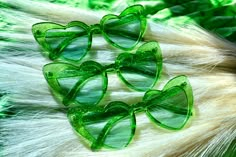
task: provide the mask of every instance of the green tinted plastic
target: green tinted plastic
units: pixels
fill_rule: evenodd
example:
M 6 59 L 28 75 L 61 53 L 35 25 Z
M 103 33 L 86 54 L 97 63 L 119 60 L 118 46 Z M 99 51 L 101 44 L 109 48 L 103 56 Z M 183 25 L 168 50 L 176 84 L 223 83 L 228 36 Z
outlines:
M 107 85 L 105 85 L 103 79 L 103 75 L 96 75 L 86 80 L 86 83 L 82 86 L 78 92 L 76 97 L 75 100 L 83 104 L 97 104 L 101 98 L 104 94 L 103 87 Z
M 143 101 L 136 104 L 130 106 L 122 102 L 118 101 L 112 102 L 103 108 L 102 106 L 96 107 L 84 107 L 70 108 L 68 112 L 68 117 L 72 126 L 76 132 L 86 139 L 91 142 L 91 150 L 97 150 L 103 147 L 120 149 L 127 146 L 133 138 L 135 132 L 136 124 L 135 116 L 135 112 L 141 112 L 145 111 L 148 117 L 156 124 L 167 129 L 175 130 L 179 130 L 183 128 L 189 119 L 192 114 L 193 102 L 188 100 L 193 99 L 192 95 L 192 89 L 186 76 L 177 76 L 168 82 L 165 87 L 161 90 L 151 90 L 146 92 L 143 98 Z M 187 97 L 190 96 L 191 98 Z
M 119 55 L 116 61 L 116 65 L 120 67 L 119 68 L 118 74 L 123 81 L 130 87 L 140 91 L 145 91 L 153 87 L 156 81 L 159 77 L 161 73 L 162 67 L 162 57 L 161 50 L 158 43 L 156 42 L 149 42 L 145 44 L 141 45 L 135 54 L 125 53 Z
M 110 104 L 104 108 L 74 108 L 76 109 L 71 108 L 68 113 L 68 117 L 72 125 L 78 133 L 84 137 L 92 142 L 91 148 L 94 150 L 100 149 L 102 146 L 113 148 L 121 148 L 127 146 L 132 138 L 134 134 L 135 128 L 135 118 L 133 114 L 129 112 L 129 107 L 125 104 L 121 102 L 115 102 Z
M 91 46 L 91 41 L 89 31 L 89 27 L 83 23 L 77 21 L 73 21 L 64 26 L 54 23 L 48 22 L 44 22 L 32 25 L 32 31 L 35 38 L 38 43 L 42 46 L 45 51 L 44 50 L 44 55 L 49 57 L 52 61 L 59 58 L 65 60 L 74 61 L 78 61 L 83 57 L 85 56 L 88 50 Z
M 140 5 L 135 5 L 137 6 L 132 6 L 123 11 L 119 16 L 116 16 L 111 14 L 104 16 L 104 17 L 101 21 L 101 29 L 103 30 L 103 34 L 108 42 L 113 43 L 113 45 L 119 48 L 122 48 L 126 50 L 130 50 L 130 49 L 134 48 L 141 39 L 144 33 L 146 26 L 146 18 L 143 14 L 143 7 Z
M 157 97 L 157 101 L 150 103 L 153 104 L 149 106 L 147 110 L 148 116 L 157 123 L 165 127 L 172 129 L 179 129 L 183 127 L 187 120 L 189 116 L 188 114 L 189 108 L 186 95 L 183 89 L 178 87 L 172 87 L 172 88 L 164 92 L 158 93 L 156 99 Z
M 47 81 L 52 88 L 54 94 L 65 106 L 82 104 L 87 105 L 94 105 L 98 103 L 102 98 L 107 88 L 107 78 L 106 74 L 103 70 L 101 65 L 95 62 L 89 61 L 83 63 L 79 68 L 73 65 L 65 63 L 52 63 L 45 65 L 43 69 L 44 75 Z
M 135 54 L 125 53 L 120 54 L 117 58 L 115 63 L 107 66 L 103 66 L 96 62 L 92 61 L 87 61 L 83 63 L 78 67 L 68 63 L 51 63 L 44 66 L 43 71 L 44 75 L 54 94 L 63 104 L 67 106 L 75 104 L 77 105 L 81 104 L 88 105 L 95 105 L 101 100 L 105 93 L 107 88 L 107 72 L 116 71 L 123 82 L 131 88 L 138 91 L 145 91 L 153 87 L 157 81 L 157 80 L 160 75 L 162 67 L 162 61 L 161 52 L 159 46 L 157 42 L 149 42 L 140 46 Z M 137 78 L 132 78 L 131 76 L 135 76 Z M 144 80 L 139 81 L 140 78 Z
M 193 98 L 192 89 L 190 84 L 186 76 L 182 75 L 175 78 L 171 80 L 167 83 L 163 89 L 163 91 L 155 91 L 149 90 L 144 97 L 144 101 L 145 100 L 153 99 L 153 96 L 155 96 L 156 101 L 151 101 L 151 103 L 147 109 L 147 111 L 146 111 L 150 118 L 152 120 L 163 127 L 165 127 L 169 129 L 178 130 L 184 127 L 189 118 L 192 113 L 193 102 Z
M 129 50 L 133 49 L 142 38 L 144 34 L 146 27 L 146 18 L 142 15 L 143 11 L 143 7 L 140 5 L 134 5 L 126 9 L 118 16 L 111 14 L 104 16 L 101 21 L 100 24 L 96 24 L 89 27 L 85 23 L 78 21 L 73 21 L 69 23 L 65 26 L 58 24 L 50 22 L 45 22 L 37 23 L 32 26 L 32 32 L 37 42 L 41 45 L 45 52 L 43 54 L 53 60 L 57 59 L 75 62 L 79 61 L 84 57 L 91 47 L 93 33 L 102 33 L 107 41 L 112 45 L 118 48 L 125 50 Z

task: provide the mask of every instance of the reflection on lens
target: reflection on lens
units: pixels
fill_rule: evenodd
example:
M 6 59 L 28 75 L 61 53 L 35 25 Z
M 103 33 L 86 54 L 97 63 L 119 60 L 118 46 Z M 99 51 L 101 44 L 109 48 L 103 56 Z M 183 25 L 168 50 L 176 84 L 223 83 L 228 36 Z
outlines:
M 87 114 L 84 115 L 82 121 L 86 130 L 87 130 L 94 139 L 100 141 L 99 136 L 104 138 L 104 140 L 102 144 L 103 145 L 114 148 L 121 148 L 126 146 L 130 141 L 133 135 L 133 129 L 135 129 L 131 126 L 134 125 L 132 119 L 132 115 L 129 115 L 129 112 L 125 109 L 116 107 L 103 112 L 91 112 Z M 95 148 L 97 146 L 96 144 L 98 143 L 94 143 Z
M 155 121 L 159 123 L 159 124 L 169 128 L 176 129 L 180 129 L 184 126 L 187 121 L 189 117 L 189 110 L 188 101 L 185 93 L 184 90 L 178 87 L 172 87 L 171 89 L 166 92 L 162 93 L 162 95 L 157 98 L 153 101 L 151 103 L 149 107 L 148 106 L 148 111 L 149 113 Z
M 160 71 L 160 69 L 158 69 L 155 56 L 152 54 L 145 53 L 143 58 L 138 55 L 132 59 L 132 63 L 128 57 L 124 58 L 120 57 L 119 59 L 121 60 L 122 64 L 120 68 L 120 74 L 121 78 L 125 80 L 125 82 L 132 86 L 131 88 L 133 88 L 136 90 L 146 91 L 146 90 L 150 89 L 154 85 L 158 75 L 158 71 Z
M 75 76 L 73 77 L 59 78 L 57 80 L 64 94 L 65 93 L 66 93 L 65 95 L 69 93 L 69 92 L 76 84 L 81 78 L 81 76 Z
M 126 146 L 129 142 L 132 135 L 132 127 L 131 115 L 124 117 L 118 121 L 116 122 L 107 135 L 105 140 L 104 143 L 106 145 L 115 148 L 121 148 Z
M 75 100 L 81 103 L 87 104 L 89 105 L 93 105 L 99 102 L 103 95 L 103 86 L 105 86 L 104 84 L 103 77 L 102 75 L 98 75 L 93 77 L 92 77 L 87 80 L 86 81 L 84 85 L 80 88 L 79 92 L 78 92 L 76 97 Z
M 80 27 L 74 27 L 76 26 L 65 29 L 51 29 L 46 32 L 46 34 L 45 39 L 50 47 L 55 56 L 59 55 L 61 59 L 62 58 L 70 60 L 78 61 L 79 60 L 86 54 L 88 47 L 89 40 L 87 31 L 84 29 Z
M 104 31 L 111 42 L 112 42 L 123 48 L 132 48 L 137 42 L 140 37 L 141 28 L 141 24 L 140 19 L 139 17 L 133 14 L 131 14 L 119 19 L 111 19 L 107 21 L 106 22 L 104 25 Z

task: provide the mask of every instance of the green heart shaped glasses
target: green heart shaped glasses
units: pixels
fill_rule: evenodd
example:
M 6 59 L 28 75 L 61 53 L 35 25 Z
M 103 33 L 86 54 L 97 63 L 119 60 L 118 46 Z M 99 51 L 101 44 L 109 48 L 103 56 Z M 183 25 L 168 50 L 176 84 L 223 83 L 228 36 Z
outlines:
M 78 21 L 74 21 L 69 23 L 65 26 L 55 23 L 49 22 L 45 22 L 37 23 L 32 26 L 32 31 L 34 36 L 36 40 L 43 48 L 45 50 L 44 55 L 48 56 L 52 60 L 59 59 L 70 61 L 79 61 L 84 57 L 91 47 L 92 39 L 92 33 L 97 33 L 95 34 L 102 33 L 107 42 L 116 47 L 125 50 L 132 50 L 142 38 L 144 34 L 146 27 L 146 18 L 143 13 L 144 9 L 142 5 L 134 5 L 126 9 L 118 16 L 111 14 L 109 14 L 103 17 L 99 24 L 89 26 L 82 22 Z
M 105 107 L 97 106 L 92 108 L 84 107 L 70 108 L 68 112 L 68 117 L 72 126 L 75 131 L 92 143 L 90 148 L 93 150 L 97 150 L 103 147 L 120 149 L 127 146 L 133 138 L 135 132 L 136 126 L 135 113 L 144 111 L 151 121 L 160 126 L 167 129 L 174 130 L 179 130 L 184 127 L 192 113 L 193 103 L 193 98 L 192 89 L 190 84 L 186 76 L 181 75 L 170 80 L 164 87 L 162 91 L 158 90 L 151 90 L 146 92 L 143 98 L 143 101 L 136 104 L 130 106 L 122 102 L 118 101 L 112 102 Z
M 103 66 L 97 62 L 91 61 L 87 61 L 83 63 L 78 67 L 68 63 L 49 63 L 43 67 L 43 71 L 44 75 L 54 94 L 65 106 L 84 105 L 96 105 L 101 100 L 105 93 L 107 89 L 108 80 L 107 77 L 107 72 L 116 71 L 119 77 L 126 85 L 135 90 L 140 91 L 146 91 L 154 86 L 157 80 L 160 75 L 162 68 L 162 57 L 160 48 L 157 42 L 147 42 L 138 48 L 135 54 L 127 53 L 121 53 L 117 58 L 114 64 Z

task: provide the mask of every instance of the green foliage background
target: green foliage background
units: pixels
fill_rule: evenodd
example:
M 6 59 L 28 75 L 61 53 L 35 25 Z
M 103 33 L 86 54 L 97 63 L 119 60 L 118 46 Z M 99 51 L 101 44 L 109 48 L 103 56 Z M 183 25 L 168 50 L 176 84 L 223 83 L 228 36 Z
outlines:
M 50 0 L 50 2 L 63 4 L 75 7 L 82 8 L 97 10 L 106 10 L 110 11 L 114 10 L 114 6 L 120 3 L 127 6 L 139 3 L 143 4 L 152 15 L 153 16 L 149 17 L 155 21 L 159 21 L 164 22 L 168 24 L 187 24 L 192 23 L 197 24 L 206 29 L 232 42 L 236 42 L 236 0 L 121 0 L 123 1 L 117 0 L 69 0 L 71 1 L 65 0 Z M 43 0 L 41 1 L 47 1 Z
M 235 43 L 236 41 L 236 0 L 35 0 L 33 1 L 50 2 L 80 8 L 86 9 L 99 10 L 114 11 L 118 12 L 123 10 L 124 8 L 116 7 L 122 3 L 122 6 L 127 6 L 139 3 L 144 5 L 148 13 L 152 15 L 149 18 L 157 22 L 161 22 L 165 23 L 169 25 L 173 25 L 177 24 L 179 25 L 192 24 L 196 24 L 211 32 L 216 34 L 223 38 Z M 0 118 L 5 118 L 12 114 L 9 110 L 7 100 L 7 94 L 0 94 Z M 5 19 L 4 16 L 0 16 L 0 32 L 6 31 L 10 32 L 15 30 L 9 30 L 10 23 L 10 19 Z M 224 153 L 224 157 L 232 157 L 236 156 L 236 138 L 227 149 L 228 150 Z M 0 1 L 0 9 L 10 8 Z M 2 41 L 8 39 L 0 38 Z M 2 142 L 0 141 L 0 147 Z

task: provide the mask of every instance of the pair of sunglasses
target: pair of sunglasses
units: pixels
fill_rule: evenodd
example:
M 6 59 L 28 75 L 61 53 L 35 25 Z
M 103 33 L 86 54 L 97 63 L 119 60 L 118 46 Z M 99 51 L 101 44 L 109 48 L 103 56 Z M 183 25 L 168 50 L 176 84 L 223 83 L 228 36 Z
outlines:
M 63 63 L 57 62 L 48 64 L 43 67 L 43 71 L 44 75 L 54 94 L 65 106 L 92 105 L 98 104 L 105 94 L 107 89 L 108 80 L 107 76 L 107 72 L 116 71 L 119 77 L 126 85 L 132 89 L 139 91 L 146 91 L 152 88 L 155 84 L 160 75 L 162 68 L 162 57 L 160 48 L 158 43 L 153 41 L 145 43 L 138 48 L 135 54 L 127 53 L 121 53 L 117 58 L 114 64 L 103 66 L 97 62 L 91 61 L 87 61 L 82 63 L 79 67 L 68 63 Z
M 89 26 L 82 22 L 78 21 L 73 21 L 69 23 L 65 26 L 55 23 L 49 22 L 45 22 L 37 23 L 32 26 L 32 30 L 35 40 L 41 45 L 45 52 L 42 52 L 52 60 L 58 59 L 76 62 L 80 61 L 87 53 L 90 50 L 92 41 L 92 34 L 102 34 L 107 42 L 116 47 L 125 50 L 132 50 L 138 43 L 142 38 L 144 34 L 146 27 L 146 18 L 144 14 L 144 9 L 142 5 L 134 5 L 126 9 L 118 16 L 111 14 L 106 15 L 101 19 L 100 24 L 97 24 Z
M 144 96 L 142 101 L 136 104 L 130 106 L 123 102 L 119 101 L 111 102 L 107 106 L 103 107 L 99 106 L 93 107 L 82 107 L 70 108 L 67 115 L 74 130 L 79 134 L 90 142 L 92 150 L 98 150 L 102 148 L 102 147 L 120 149 L 126 147 L 130 143 L 133 138 L 135 133 L 136 125 L 135 113 L 140 112 L 145 112 L 151 121 L 155 124 L 167 129 L 174 130 L 179 130 L 183 128 L 189 119 L 192 114 L 193 102 L 193 97 L 192 88 L 186 76 L 181 75 L 176 77 L 172 79 L 164 86 L 163 90 L 150 90 L 146 92 Z

